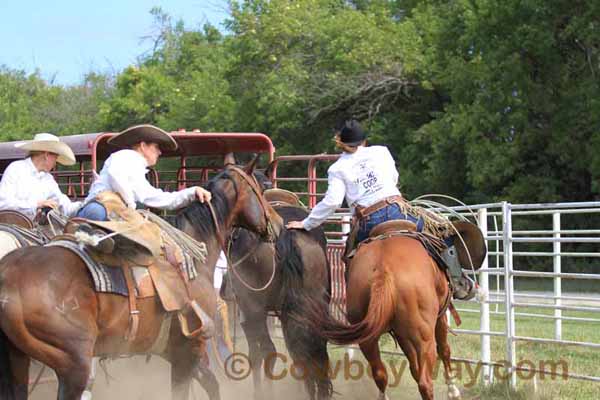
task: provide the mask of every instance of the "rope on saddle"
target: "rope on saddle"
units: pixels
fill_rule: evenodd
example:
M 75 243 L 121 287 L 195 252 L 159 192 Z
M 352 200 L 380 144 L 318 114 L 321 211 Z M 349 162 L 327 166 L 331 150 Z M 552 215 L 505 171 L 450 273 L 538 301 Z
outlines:
M 206 262 L 208 252 L 206 244 L 203 242 L 198 241 L 186 233 L 176 228 L 160 217 L 147 210 L 138 210 L 146 219 L 156 224 L 164 232 L 186 253 L 196 260 L 202 263 Z
M 423 231 L 429 234 L 437 237 L 446 238 L 454 234 L 452 223 L 445 216 L 422 207 L 418 204 L 413 204 L 404 200 L 395 203 L 399 206 L 402 213 L 413 216 L 417 219 L 422 219 L 424 222 L 424 227 Z

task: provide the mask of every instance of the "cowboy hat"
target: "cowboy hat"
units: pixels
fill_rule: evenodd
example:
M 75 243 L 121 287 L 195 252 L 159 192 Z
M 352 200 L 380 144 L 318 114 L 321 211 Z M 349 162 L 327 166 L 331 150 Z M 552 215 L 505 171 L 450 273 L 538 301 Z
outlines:
M 480 269 L 487 254 L 487 249 L 484 236 L 478 226 L 468 221 L 452 221 L 455 230 L 454 241 L 457 250 L 459 262 L 464 268 L 468 269 L 472 268 L 476 270 Z
M 15 144 L 15 147 L 29 152 L 33 152 L 37 151 L 42 152 L 50 152 L 58 155 L 57 162 L 67 166 L 75 164 L 76 161 L 75 156 L 71 148 L 65 143 L 60 141 L 58 137 L 49 133 L 39 133 L 34 136 L 33 140 Z
M 360 124 L 355 120 L 348 120 L 344 124 L 339 131 L 339 140 L 343 143 L 349 146 L 357 146 L 361 144 L 366 138 L 366 134 L 363 130 Z
M 130 127 L 109 139 L 106 143 L 121 148 L 129 148 L 138 143 L 142 142 L 157 143 L 161 149 L 161 150 L 172 151 L 176 150 L 178 146 L 176 142 L 169 133 L 157 127 L 147 124 Z

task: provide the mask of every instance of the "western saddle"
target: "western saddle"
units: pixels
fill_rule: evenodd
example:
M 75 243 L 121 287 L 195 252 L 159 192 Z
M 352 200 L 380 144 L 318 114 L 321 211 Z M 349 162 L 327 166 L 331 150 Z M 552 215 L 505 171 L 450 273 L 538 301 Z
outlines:
M 137 308 L 137 298 L 148 297 L 158 295 L 164 309 L 168 312 L 176 312 L 184 335 L 190 339 L 198 336 L 211 337 L 214 331 L 214 323 L 211 317 L 202 309 L 193 297 L 189 282 L 197 276 L 195 268 L 196 262 L 205 262 L 206 248 L 204 244 L 196 242 L 186 234 L 167 224 L 158 217 L 150 213 L 143 213 L 128 208 L 119 195 L 113 192 L 101 192 L 96 199 L 107 209 L 108 221 L 96 221 L 73 217 L 65 229 L 65 233 L 55 238 L 53 242 L 70 241 L 85 245 L 86 252 L 94 261 L 103 265 L 122 269 L 128 291 L 130 314 L 130 326 L 126 338 L 131 341 L 135 339 L 139 325 L 139 312 Z M 191 241 L 202 250 L 191 253 L 200 255 L 192 259 L 185 250 Z M 72 250 L 71 246 L 63 246 Z

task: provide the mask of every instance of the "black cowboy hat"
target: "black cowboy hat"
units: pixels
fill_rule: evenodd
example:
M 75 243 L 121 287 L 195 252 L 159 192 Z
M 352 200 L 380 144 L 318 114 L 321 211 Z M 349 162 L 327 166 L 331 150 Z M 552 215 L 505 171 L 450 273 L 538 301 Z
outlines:
M 354 120 L 347 120 L 344 124 L 339 130 L 339 138 L 341 142 L 349 146 L 358 146 L 366 139 L 366 135 L 358 121 Z
M 164 151 L 172 151 L 176 150 L 178 146 L 176 142 L 169 133 L 155 126 L 147 124 L 130 127 L 109 139 L 107 143 L 120 148 L 129 148 L 136 144 L 141 142 L 156 143 Z

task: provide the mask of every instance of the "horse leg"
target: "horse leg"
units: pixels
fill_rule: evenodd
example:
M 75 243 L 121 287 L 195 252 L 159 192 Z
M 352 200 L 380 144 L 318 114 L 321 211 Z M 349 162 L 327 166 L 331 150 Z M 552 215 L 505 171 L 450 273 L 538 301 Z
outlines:
M 272 378 L 275 360 L 275 347 L 270 339 L 266 323 L 266 317 L 263 313 L 259 315 L 253 315 L 247 318 L 241 325 L 248 343 L 249 352 L 248 356 L 252 373 L 254 388 L 254 399 L 263 399 L 262 372 L 261 368 L 264 360 L 265 362 L 265 372 Z
M 322 400 L 326 400 L 331 398 L 333 394 L 333 387 L 329 370 L 330 362 L 327 350 L 327 341 L 320 339 L 316 339 L 317 343 L 312 344 L 311 358 L 313 361 L 315 368 L 313 368 L 317 386 L 317 399 Z
M 88 380 L 90 375 L 92 358 L 87 356 L 69 355 L 63 364 L 63 366 L 59 368 L 55 368 L 59 383 L 58 394 L 58 400 L 80 400 L 87 386 Z
M 196 355 L 190 350 L 189 345 L 182 344 L 180 348 L 173 357 L 170 357 L 171 365 L 171 384 L 172 400 L 189 400 L 191 382 L 193 375 L 196 371 L 196 362 L 198 362 Z
M 263 361 L 263 369 L 264 373 L 269 379 L 264 380 L 266 388 L 264 392 L 266 398 L 273 398 L 273 378 L 275 375 L 275 367 L 277 359 L 277 350 L 271 338 L 268 327 L 266 317 L 263 327 L 263 331 L 260 337 L 259 346 L 261 357 Z
M 378 400 L 387 400 L 386 390 L 388 383 L 388 378 L 386 369 L 381 359 L 380 351 L 378 343 L 378 339 L 361 343 L 360 347 L 371 368 L 373 378 L 380 392 Z
M 449 400 L 460 400 L 461 394 L 455 383 L 455 379 L 450 360 L 451 356 L 451 351 L 447 340 L 448 332 L 448 322 L 445 314 L 438 318 L 436 325 L 435 332 L 438 354 L 442 361 L 444 366 L 445 378 L 448 388 L 448 396 Z
M 167 357 L 171 364 L 171 391 L 173 400 L 188 400 L 190 396 L 190 391 L 192 379 L 196 379 L 201 385 L 208 395 L 210 400 L 220 400 L 220 391 L 219 384 L 214 374 L 209 367 L 209 359 L 207 351 L 207 341 L 201 338 L 187 339 L 178 331 L 174 332 L 170 339 L 170 349 L 168 350 Z
M 319 338 L 315 338 L 313 333 L 308 329 L 295 321 L 284 317 L 282 321 L 283 332 L 287 348 L 296 366 L 300 366 L 304 369 L 302 376 L 308 395 L 311 400 L 317 399 L 328 399 L 331 397 L 333 390 L 329 372 L 329 359 L 326 347 L 326 341 Z
M 423 400 L 434 400 L 434 391 L 432 375 L 436 359 L 435 336 L 435 327 L 421 318 L 419 314 L 410 316 L 408 319 L 398 320 L 394 320 L 394 331 L 401 347 L 408 359 L 411 373 L 418 385 L 419 391 Z
M 13 376 L 14 386 L 14 393 L 16 397 L 16 400 L 27 400 L 28 396 L 29 372 L 31 361 L 30 357 L 20 351 L 11 345 L 9 345 L 9 359 L 11 364 L 11 368 Z
M 206 392 L 210 400 L 220 400 L 220 389 L 218 381 L 215 375 L 209 367 L 207 363 L 200 361 L 196 366 L 195 374 L 194 378 L 196 379 Z

